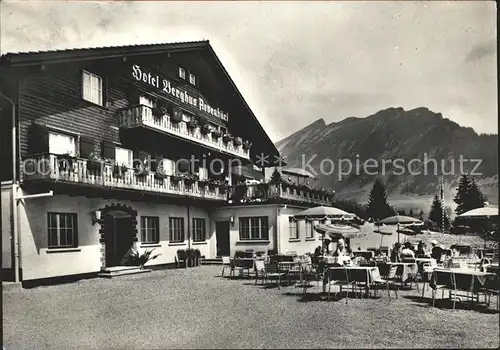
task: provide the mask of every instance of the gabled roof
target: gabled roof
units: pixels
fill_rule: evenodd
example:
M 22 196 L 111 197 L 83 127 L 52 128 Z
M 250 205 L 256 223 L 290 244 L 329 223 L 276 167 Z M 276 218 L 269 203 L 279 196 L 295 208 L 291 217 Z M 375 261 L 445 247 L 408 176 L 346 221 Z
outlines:
M 279 156 L 279 152 L 261 125 L 248 105 L 213 49 L 207 39 L 202 41 L 152 44 L 105 47 L 83 48 L 78 48 L 62 50 L 54 50 L 23 52 L 7 53 L 0 56 L 0 70 L 12 67 L 19 67 L 35 65 L 60 63 L 80 61 L 130 56 L 161 54 L 171 52 L 177 52 L 199 50 L 208 50 L 208 52 L 222 72 L 224 76 L 230 84 L 236 96 L 241 102 L 253 119 L 266 143 L 268 144 L 269 154 Z

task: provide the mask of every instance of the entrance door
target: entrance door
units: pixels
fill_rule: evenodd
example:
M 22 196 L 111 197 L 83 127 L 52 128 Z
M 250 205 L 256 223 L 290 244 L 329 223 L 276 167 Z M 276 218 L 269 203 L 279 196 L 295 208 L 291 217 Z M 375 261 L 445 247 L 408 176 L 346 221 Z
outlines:
M 133 244 L 133 241 L 131 231 L 132 226 L 131 223 L 131 217 L 121 215 L 116 217 L 112 215 L 104 215 L 104 222 L 105 229 L 106 265 L 108 267 L 117 266 L 121 265 L 121 260 Z
M 226 256 L 230 256 L 230 238 L 229 221 L 217 221 L 216 224 L 216 239 L 217 257 Z

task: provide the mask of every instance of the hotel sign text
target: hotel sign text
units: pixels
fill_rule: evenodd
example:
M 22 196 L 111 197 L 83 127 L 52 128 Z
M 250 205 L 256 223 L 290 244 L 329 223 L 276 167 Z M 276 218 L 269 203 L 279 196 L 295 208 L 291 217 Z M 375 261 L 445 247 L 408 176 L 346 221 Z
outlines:
M 133 65 L 132 70 L 133 68 L 132 76 L 137 80 L 148 84 L 178 99 L 183 103 L 185 103 L 197 108 L 201 111 L 204 111 L 225 121 L 228 121 L 228 114 L 218 109 L 212 107 L 201 98 L 193 97 L 187 92 L 173 86 L 170 81 L 159 76 L 143 71 L 139 65 Z

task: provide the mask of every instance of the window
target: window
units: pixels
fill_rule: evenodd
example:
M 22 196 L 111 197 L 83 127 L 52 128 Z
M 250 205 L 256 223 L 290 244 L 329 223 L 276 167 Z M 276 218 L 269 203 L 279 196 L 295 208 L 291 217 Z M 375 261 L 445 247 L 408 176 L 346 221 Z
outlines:
M 161 170 L 165 175 L 171 175 L 175 174 L 175 163 L 173 160 L 165 158 L 163 158 L 160 162 L 157 171 Z
M 182 116 L 182 121 L 187 123 L 191 121 L 192 117 L 191 115 L 183 111 Z
M 74 136 L 67 135 L 58 133 L 50 132 L 49 135 L 49 152 L 55 154 L 68 154 L 72 156 L 76 156 L 76 140 Z
M 185 79 L 186 77 L 185 69 L 181 67 L 179 67 L 179 76 L 181 79 Z
M 293 217 L 289 217 L 289 239 L 298 239 L 299 237 L 299 231 L 297 222 Z
M 102 106 L 103 104 L 103 99 L 102 78 L 92 73 L 83 70 L 83 99 Z
M 205 219 L 203 218 L 193 218 L 193 241 L 196 242 L 201 242 L 206 240 L 206 228 Z
M 190 84 L 195 85 L 196 85 L 196 76 L 194 74 L 190 73 L 189 76 L 189 80 Z
M 174 242 L 184 242 L 185 238 L 184 229 L 184 218 L 173 217 L 169 217 L 169 241 L 173 243 Z
M 202 180 L 207 180 L 209 176 L 208 175 L 208 168 L 200 166 L 198 170 L 199 175 L 199 179 Z
M 268 217 L 241 217 L 239 220 L 240 240 L 268 240 L 269 234 Z
M 48 248 L 62 248 L 77 247 L 77 213 L 57 213 L 49 212 L 47 216 L 48 224 Z
M 133 159 L 133 152 L 130 150 L 118 147 L 116 147 L 115 150 L 115 156 L 116 164 L 122 165 L 126 165 L 130 168 L 132 167 Z
M 154 104 L 153 99 L 145 96 L 139 96 L 139 105 L 141 105 L 141 109 L 144 117 L 149 118 L 147 117 L 152 117 L 152 110 L 154 106 Z
M 141 243 L 159 243 L 159 217 L 147 216 L 141 216 Z
M 306 232 L 305 233 L 305 238 L 308 239 L 314 238 L 314 222 L 310 220 L 306 220 L 305 224 L 305 228 Z

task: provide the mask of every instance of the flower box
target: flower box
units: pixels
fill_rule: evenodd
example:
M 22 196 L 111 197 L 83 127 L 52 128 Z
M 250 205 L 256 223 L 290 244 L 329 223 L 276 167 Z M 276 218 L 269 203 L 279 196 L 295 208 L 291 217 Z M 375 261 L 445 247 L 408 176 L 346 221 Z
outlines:
M 89 159 L 88 161 L 87 159 L 87 170 L 100 173 L 101 170 L 102 160 Z
M 161 169 L 157 169 L 154 174 L 155 178 L 159 179 L 163 179 L 167 177 L 167 174 Z
M 232 136 L 229 134 L 225 134 L 223 137 L 223 141 L 224 143 L 228 143 L 233 140 L 233 136 Z
M 201 130 L 200 128 L 202 134 L 205 135 L 209 134 L 212 131 L 210 125 L 206 124 L 204 124 L 203 126 L 202 124 Z
M 252 143 L 250 141 L 246 140 L 243 143 L 243 148 L 246 150 L 250 149 L 252 145 Z
M 171 117 L 171 121 L 174 123 L 180 123 L 182 120 L 182 113 L 179 109 L 175 109 Z
M 118 177 L 123 177 L 126 173 L 128 171 L 128 167 L 125 165 L 114 165 L 113 170 L 113 175 L 117 176 Z
M 191 130 L 193 130 L 197 128 L 198 126 L 198 124 L 196 120 L 192 120 L 187 123 L 187 128 Z

